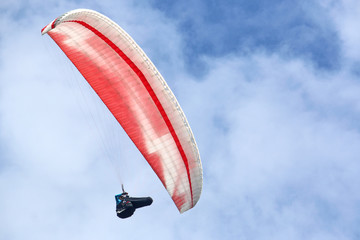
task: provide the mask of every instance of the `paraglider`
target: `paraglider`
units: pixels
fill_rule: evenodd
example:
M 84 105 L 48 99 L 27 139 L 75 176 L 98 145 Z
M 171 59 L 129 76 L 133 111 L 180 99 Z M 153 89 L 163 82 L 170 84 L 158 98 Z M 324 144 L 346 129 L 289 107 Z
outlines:
M 202 187 L 202 167 L 198 148 L 189 124 L 177 100 L 164 79 L 144 52 L 126 32 L 114 22 L 105 16 L 95 11 L 84 9 L 78 9 L 66 13 L 57 18 L 42 29 L 41 33 L 49 35 L 72 62 L 90 85 L 119 123 L 144 157 L 158 177 L 168 192 L 181 214 L 194 207 L 200 198 Z
M 122 188 L 123 192 L 121 194 L 115 195 L 116 205 L 116 212 L 118 217 L 121 218 L 127 218 L 133 215 L 133 214 L 137 208 L 139 208 L 151 205 L 153 201 L 151 197 L 145 197 L 139 198 L 129 197 L 129 195 L 124 189 L 123 185 L 122 184 Z

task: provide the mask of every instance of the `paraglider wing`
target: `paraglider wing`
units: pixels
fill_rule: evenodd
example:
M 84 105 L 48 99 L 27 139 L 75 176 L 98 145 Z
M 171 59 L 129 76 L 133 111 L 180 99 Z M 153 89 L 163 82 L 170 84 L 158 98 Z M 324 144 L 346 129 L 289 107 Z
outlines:
M 202 186 L 202 168 L 198 149 L 193 135 L 187 120 L 174 95 L 163 78 L 150 60 L 143 51 L 126 32 L 110 19 L 99 13 L 91 10 L 81 9 L 68 12 L 53 21 L 42 29 L 42 34 L 48 34 L 58 45 L 77 68 L 114 116 L 148 162 L 167 190 L 181 213 L 195 206 L 200 197 Z

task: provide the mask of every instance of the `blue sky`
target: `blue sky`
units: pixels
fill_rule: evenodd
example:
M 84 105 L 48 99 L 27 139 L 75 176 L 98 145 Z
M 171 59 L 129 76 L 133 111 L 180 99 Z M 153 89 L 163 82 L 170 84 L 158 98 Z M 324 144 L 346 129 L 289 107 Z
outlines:
M 262 0 L 248 1 L 165 1 L 153 1 L 154 5 L 165 13 L 169 18 L 177 21 L 184 34 L 188 51 L 186 53 L 189 61 L 194 58 L 194 49 L 195 56 L 202 55 L 219 56 L 232 53 L 245 54 L 261 48 L 271 52 L 279 51 L 294 57 L 301 57 L 306 58 L 322 68 L 334 68 L 338 67 L 340 55 L 339 42 L 336 30 L 326 25 L 332 17 L 318 5 L 314 0 L 306 3 L 289 1 L 266 1 Z
M 360 4 L 356 0 L 338 1 L 331 0 L 298 2 L 288 1 L 192 1 L 114 1 L 106 0 L 96 3 L 88 1 L 5 1 L 0 4 L 0 239 L 81 239 L 112 239 L 117 237 L 163 239 L 360 239 L 360 194 L 358 190 L 360 163 L 360 86 L 359 73 L 360 51 L 360 33 L 356 30 L 360 19 Z M 165 190 L 132 144 L 84 83 L 81 77 L 49 37 L 40 35 L 40 29 L 61 14 L 76 8 L 89 8 L 107 15 L 127 31 L 145 51 L 158 68 L 174 92 L 186 114 L 199 146 L 204 170 L 204 187 L 199 203 L 194 209 L 180 215 Z M 152 206 L 137 212 L 130 220 L 122 221 L 115 216 L 113 195 L 120 191 L 120 181 L 124 181 L 129 192 L 135 195 L 150 195 L 155 199 Z

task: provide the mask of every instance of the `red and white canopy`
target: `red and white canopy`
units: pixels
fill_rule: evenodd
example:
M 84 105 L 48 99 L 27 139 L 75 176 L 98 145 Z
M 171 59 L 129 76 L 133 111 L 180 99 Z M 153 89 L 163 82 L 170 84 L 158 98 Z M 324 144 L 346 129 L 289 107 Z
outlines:
M 53 21 L 42 29 L 42 34 L 48 34 L 57 44 L 72 62 L 95 91 L 120 124 L 148 162 L 165 187 L 181 213 L 193 207 L 199 200 L 202 188 L 202 167 L 198 149 L 193 135 L 184 113 L 174 95 L 165 81 L 153 64 L 143 51 L 125 31 L 114 22 L 102 14 L 91 10 L 81 9 L 68 12 Z

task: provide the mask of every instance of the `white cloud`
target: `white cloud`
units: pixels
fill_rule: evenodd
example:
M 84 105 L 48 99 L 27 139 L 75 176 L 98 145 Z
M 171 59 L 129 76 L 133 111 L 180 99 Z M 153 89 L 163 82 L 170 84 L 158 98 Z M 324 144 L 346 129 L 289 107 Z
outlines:
M 359 61 L 359 56 L 360 48 L 359 44 L 360 38 L 360 32 L 356 31 L 357 27 L 357 23 L 360 17 L 360 3 L 355 0 L 345 0 L 341 1 L 325 1 L 322 6 L 331 13 L 330 14 L 336 26 L 337 32 L 342 42 L 343 52 L 345 57 L 349 58 L 351 64 L 354 61 Z
M 277 55 L 255 54 L 249 57 L 226 57 L 219 59 L 209 59 L 208 63 L 213 66 L 207 77 L 200 82 L 184 82 L 182 89 L 187 88 L 187 92 L 180 92 L 180 99 L 196 121 L 195 130 L 203 157 L 205 189 L 203 199 L 212 199 L 212 204 L 199 207 L 208 209 L 210 222 L 220 216 L 227 222 L 226 226 L 220 224 L 216 229 L 230 239 L 235 235 L 240 238 L 268 239 L 270 233 L 276 239 L 298 239 L 303 238 L 326 239 L 331 236 L 335 239 L 352 237 L 352 230 L 343 231 L 354 219 L 354 214 L 350 212 L 359 204 L 360 195 L 356 193 L 356 175 L 354 169 L 360 169 L 357 157 L 360 153 L 357 146 L 360 142 L 359 127 L 350 117 L 358 115 L 359 97 L 353 93 L 360 86 L 348 73 L 340 72 L 331 74 L 317 70 L 302 61 L 283 59 Z M 232 231 L 226 230 L 229 226 L 233 226 Z M 343 112 L 348 112 L 344 117 Z

